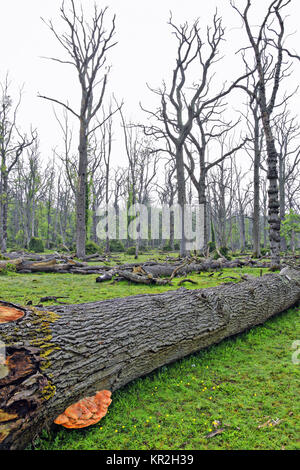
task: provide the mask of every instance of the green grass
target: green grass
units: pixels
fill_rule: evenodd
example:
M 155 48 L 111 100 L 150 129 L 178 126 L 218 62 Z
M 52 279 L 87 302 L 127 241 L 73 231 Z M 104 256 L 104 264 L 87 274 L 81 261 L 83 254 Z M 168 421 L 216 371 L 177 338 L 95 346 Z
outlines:
M 81 430 L 68 430 L 54 425 L 52 430 L 44 430 L 40 438 L 35 441 L 35 449 L 59 450 L 68 449 L 155 450 L 172 449 L 176 450 L 207 449 L 300 449 L 299 430 L 299 380 L 300 366 L 292 363 L 292 342 L 300 338 L 300 308 L 294 308 L 245 333 L 225 340 L 218 344 L 135 381 L 113 394 L 108 414 L 97 425 Z M 64 301 L 70 303 L 85 302 L 145 293 L 175 289 L 180 279 L 175 279 L 174 287 L 161 287 L 129 284 L 129 282 L 96 284 L 94 275 L 87 276 L 64 274 L 36 274 L 28 275 L 13 274 L 0 277 L 0 299 L 22 304 L 30 300 L 35 304 L 39 302 L 40 297 L 52 295 L 69 295 Z M 188 276 L 198 282 L 198 286 L 185 285 L 188 289 L 215 286 L 221 282 L 217 272 L 212 278 L 205 274 Z M 224 270 L 224 276 L 236 276 L 239 272 L 260 275 L 259 268 Z M 225 431 L 209 440 L 206 435 L 213 430 L 216 420 Z M 269 420 L 278 418 L 282 421 L 276 426 L 257 427 Z
M 98 275 L 83 275 L 61 274 L 45 273 L 25 274 L 11 273 L 8 275 L 0 275 L 0 299 L 10 302 L 25 305 L 30 301 L 34 304 L 38 304 L 41 297 L 52 296 L 69 296 L 65 299 L 60 300 L 69 304 L 89 302 L 146 293 L 157 293 L 178 288 L 178 284 L 182 278 L 176 278 L 172 281 L 174 286 L 137 285 L 123 281 L 116 283 L 112 282 L 96 283 L 95 281 Z M 211 287 L 218 285 L 223 281 L 218 276 L 218 271 L 213 276 L 209 277 L 210 273 L 196 274 L 188 274 L 188 278 L 197 282 L 197 286 L 185 282 L 185 287 L 188 289 Z M 241 274 L 247 273 L 256 276 L 260 276 L 260 269 L 256 268 L 239 268 L 235 269 L 223 269 L 223 277 L 230 276 L 237 277 Z M 46 302 L 45 305 L 55 304 L 55 302 Z M 267 268 L 262 270 L 267 273 Z M 235 282 L 230 279 L 225 280 L 230 281 Z

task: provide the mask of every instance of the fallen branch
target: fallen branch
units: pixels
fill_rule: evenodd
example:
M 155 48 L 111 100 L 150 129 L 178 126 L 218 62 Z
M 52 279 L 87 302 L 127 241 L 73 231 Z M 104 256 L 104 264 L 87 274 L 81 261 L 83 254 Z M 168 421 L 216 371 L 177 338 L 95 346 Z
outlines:
M 145 275 L 138 274 L 130 271 L 122 270 L 123 271 L 119 271 L 120 277 L 135 283 L 148 285 L 152 284 L 159 285 L 172 285 L 171 281 L 168 279 L 164 279 L 154 278 L 151 274 Z
M 40 303 L 51 301 L 55 301 L 55 302 L 59 299 L 64 299 L 70 297 L 68 296 L 48 296 L 40 298 Z
M 188 282 L 195 285 L 199 284 L 195 281 L 191 279 L 185 279 L 181 280 L 178 284 L 178 286 L 182 286 L 184 283 Z

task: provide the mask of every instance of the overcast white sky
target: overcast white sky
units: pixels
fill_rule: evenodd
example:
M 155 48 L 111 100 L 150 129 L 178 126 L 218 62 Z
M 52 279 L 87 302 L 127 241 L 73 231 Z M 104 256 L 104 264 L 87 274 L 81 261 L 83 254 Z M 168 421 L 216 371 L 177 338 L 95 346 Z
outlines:
M 168 25 L 169 11 L 172 10 L 174 22 L 179 23 L 199 17 L 204 31 L 206 26 L 210 22 L 215 9 L 223 16 L 227 42 L 223 44 L 224 59 L 219 68 L 216 85 L 221 87 L 223 82 L 237 77 L 241 71 L 239 58 L 234 55 L 235 51 L 247 42 L 240 20 L 229 4 L 229 0 L 106 0 L 95 0 L 99 7 L 108 6 L 110 14 L 116 13 L 116 39 L 118 43 L 108 56 L 108 63 L 112 64 L 110 83 L 110 89 L 119 100 L 124 99 L 126 116 L 134 121 L 142 120 L 142 115 L 139 106 L 140 100 L 148 108 L 154 105 L 153 97 L 146 86 L 146 82 L 155 87 L 159 86 L 164 78 L 168 81 L 173 67 L 176 50 L 176 42 L 172 36 Z M 61 137 L 58 126 L 53 116 L 52 104 L 37 97 L 37 92 L 59 99 L 71 102 L 75 109 L 79 109 L 79 93 L 75 68 L 42 59 L 41 56 L 64 58 L 64 51 L 42 21 L 41 17 L 52 20 L 59 25 L 59 8 L 62 0 L 0 0 L 1 9 L 0 28 L 0 79 L 8 70 L 15 89 L 24 83 L 24 95 L 20 117 L 24 128 L 32 123 L 39 131 L 43 155 L 51 155 L 51 148 L 59 144 Z M 295 44 L 295 49 L 300 49 L 300 36 L 297 30 L 300 16 L 300 0 L 293 0 L 286 10 L 290 15 L 287 21 L 287 33 L 297 32 L 289 40 L 289 44 Z M 253 0 L 253 22 L 260 20 L 270 2 L 266 0 Z M 299 81 L 300 65 L 295 62 L 293 79 L 289 86 L 296 86 Z M 293 100 L 292 107 L 295 114 L 300 107 L 300 91 Z M 125 162 L 125 157 L 120 150 L 120 145 L 116 144 L 115 158 L 121 158 L 120 164 Z M 82 0 L 84 8 L 89 11 L 94 4 L 94 0 Z M 236 0 L 237 6 L 243 6 L 245 0 Z M 236 103 L 242 102 L 239 96 Z

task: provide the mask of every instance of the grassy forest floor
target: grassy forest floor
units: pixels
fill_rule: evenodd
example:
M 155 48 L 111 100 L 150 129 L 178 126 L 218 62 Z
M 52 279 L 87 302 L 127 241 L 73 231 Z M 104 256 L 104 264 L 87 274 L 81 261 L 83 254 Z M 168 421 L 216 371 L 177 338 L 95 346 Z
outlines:
M 229 339 L 171 365 L 166 366 L 146 377 L 136 380 L 113 394 L 113 401 L 106 416 L 97 425 L 81 430 L 69 430 L 56 426 L 50 430 L 45 430 L 33 445 L 37 449 L 107 449 L 116 450 L 171 449 L 175 450 L 208 449 L 300 449 L 299 402 L 300 365 L 292 364 L 292 343 L 300 338 L 300 309 L 296 307 L 247 332 Z M 73 304 L 146 293 L 155 293 L 176 289 L 182 277 L 174 279 L 174 286 L 157 286 L 135 285 L 124 281 L 116 283 L 109 281 L 99 284 L 95 282 L 97 275 L 47 274 L 9 274 L 0 276 L 0 299 L 25 305 L 29 302 L 37 305 L 43 296 L 66 296 L 62 301 Z M 185 284 L 188 289 L 211 287 L 224 282 L 216 273 L 209 278 L 209 273 L 189 275 L 198 285 Z M 233 276 L 244 273 L 260 276 L 260 268 L 238 268 L 233 270 L 224 269 L 222 277 Z M 120 262 L 134 262 L 133 257 L 120 254 Z M 149 254 L 140 256 L 139 262 L 150 258 Z M 55 302 L 47 302 L 45 306 Z

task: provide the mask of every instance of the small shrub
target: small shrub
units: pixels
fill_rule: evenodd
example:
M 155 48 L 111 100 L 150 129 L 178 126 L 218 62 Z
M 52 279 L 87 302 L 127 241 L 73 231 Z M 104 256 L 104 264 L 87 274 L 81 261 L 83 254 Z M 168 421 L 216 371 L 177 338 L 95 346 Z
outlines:
M 85 246 L 86 250 L 86 255 L 94 254 L 97 253 L 101 253 L 101 249 L 99 245 L 97 245 L 94 241 L 90 240 L 87 241 Z M 76 252 L 76 248 L 75 246 L 75 250 Z
M 43 241 L 39 238 L 35 237 L 32 237 L 29 243 L 29 251 L 37 253 L 44 252 L 44 245 Z
M 129 255 L 135 255 L 136 249 L 136 247 L 134 246 L 132 246 L 128 248 L 126 253 Z
M 124 252 L 125 250 L 123 243 L 119 240 L 111 240 L 110 243 L 110 251 L 113 252 Z
M 224 246 L 225 247 L 220 247 L 220 248 L 219 250 L 222 255 L 222 256 L 227 257 L 229 250 L 228 248 Z
M 170 252 L 172 251 L 172 247 L 171 247 L 170 243 L 168 243 L 163 247 L 163 251 L 166 252 Z
M 16 265 L 11 263 L 7 263 L 5 266 L 1 267 L 0 268 L 0 275 L 7 275 L 12 272 L 16 272 Z
M 211 241 L 209 242 L 208 243 L 209 251 L 211 252 L 215 251 L 216 247 L 216 246 L 215 242 Z
M 227 247 L 222 247 L 218 250 L 219 252 L 215 252 L 213 258 L 215 260 L 219 259 L 220 257 L 219 253 L 224 257 L 225 258 L 229 261 L 232 260 L 232 257 L 228 254 L 229 250 Z

